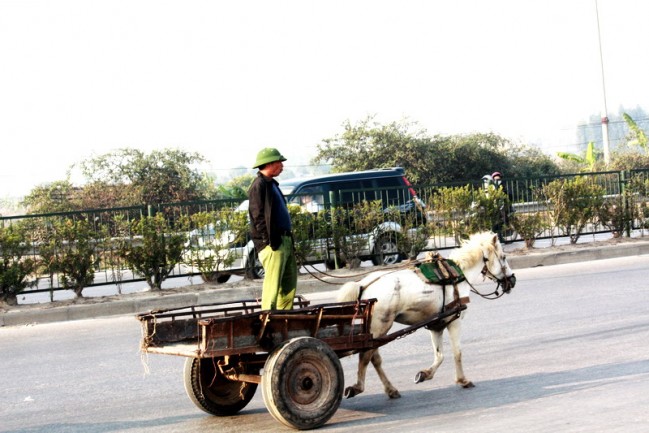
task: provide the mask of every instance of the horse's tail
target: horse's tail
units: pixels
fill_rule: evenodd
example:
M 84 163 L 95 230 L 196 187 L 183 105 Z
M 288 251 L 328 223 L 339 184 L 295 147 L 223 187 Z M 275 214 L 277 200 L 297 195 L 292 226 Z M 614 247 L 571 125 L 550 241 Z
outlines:
M 361 284 L 358 282 L 352 281 L 346 283 L 338 290 L 337 299 L 338 302 L 346 302 L 357 301 L 361 294 Z

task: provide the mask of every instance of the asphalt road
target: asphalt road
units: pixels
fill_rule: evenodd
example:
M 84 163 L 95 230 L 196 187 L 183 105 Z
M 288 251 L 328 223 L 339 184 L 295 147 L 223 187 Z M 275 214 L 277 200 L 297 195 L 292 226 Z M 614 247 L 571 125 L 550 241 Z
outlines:
M 385 369 L 403 397 L 397 400 L 388 400 L 374 372 L 370 369 L 365 393 L 344 402 L 322 431 L 443 432 L 649 432 L 649 353 L 647 349 L 649 338 L 649 255 L 517 270 L 518 283 L 512 294 L 492 302 L 473 297 L 463 324 L 464 371 L 477 387 L 466 390 L 454 386 L 452 356 L 446 346 L 446 359 L 433 381 L 414 385 L 413 375 L 432 361 L 428 333 L 422 330 L 382 347 Z M 184 392 L 182 381 L 182 357 L 154 355 L 141 359 L 138 348 L 140 337 L 139 323 L 131 315 L 108 318 L 0 328 L 0 432 L 72 432 L 95 433 L 124 432 L 291 432 L 272 418 L 266 409 L 259 389 L 251 403 L 238 416 L 221 418 L 207 415 L 194 406 Z M 347 385 L 355 380 L 356 356 L 342 359 Z M 329 301 L 331 292 L 313 294 L 313 303 Z

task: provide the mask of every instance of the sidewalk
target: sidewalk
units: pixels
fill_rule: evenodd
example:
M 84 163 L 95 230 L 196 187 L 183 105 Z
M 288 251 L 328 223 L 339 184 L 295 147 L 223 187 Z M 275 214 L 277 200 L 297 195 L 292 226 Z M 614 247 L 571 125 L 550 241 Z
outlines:
M 222 284 L 203 284 L 175 289 L 168 289 L 157 292 L 144 292 L 126 295 L 97 298 L 84 298 L 78 303 L 60 302 L 44 304 L 21 305 L 14 307 L 0 316 L 0 326 L 11 326 L 46 323 L 140 313 L 158 309 L 167 309 L 195 305 L 237 301 L 244 299 L 255 299 L 261 296 L 261 281 L 242 280 L 237 282 Z M 575 245 L 561 245 L 525 250 L 518 244 L 505 246 L 508 256 L 508 261 L 513 270 L 541 266 L 546 266 L 596 260 L 649 254 L 649 237 L 647 238 L 627 238 L 588 242 Z M 346 281 L 355 279 L 359 271 L 342 269 L 334 272 L 338 278 L 326 277 L 328 284 L 308 275 L 301 276 L 298 285 L 298 293 L 308 296 L 316 293 L 333 291 Z

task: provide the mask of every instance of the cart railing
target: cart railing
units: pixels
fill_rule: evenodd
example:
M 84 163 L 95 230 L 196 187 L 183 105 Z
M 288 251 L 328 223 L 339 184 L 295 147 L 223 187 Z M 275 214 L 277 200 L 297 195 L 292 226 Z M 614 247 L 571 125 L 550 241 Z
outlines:
M 298 296 L 295 305 L 299 308 L 292 310 L 261 310 L 258 301 L 242 301 L 235 303 L 188 307 L 183 309 L 163 310 L 138 315 L 143 330 L 142 351 L 205 358 L 270 352 L 282 342 L 292 338 L 305 336 L 317 338 L 327 343 L 340 355 L 370 347 L 371 335 L 370 330 L 371 316 L 375 299 L 356 302 L 326 304 L 310 307 L 307 300 Z

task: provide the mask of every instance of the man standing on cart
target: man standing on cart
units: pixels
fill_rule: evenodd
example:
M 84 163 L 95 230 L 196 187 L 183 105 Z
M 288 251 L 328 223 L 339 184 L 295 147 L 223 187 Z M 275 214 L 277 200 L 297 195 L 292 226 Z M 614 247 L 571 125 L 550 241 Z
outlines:
M 283 309 L 292 309 L 297 283 L 297 267 L 291 231 L 291 222 L 286 200 L 279 188 L 279 184 L 274 178 L 280 175 L 283 170 L 283 162 L 287 160 L 276 148 L 265 148 L 258 152 L 254 168 L 258 169 L 257 177 L 248 190 L 250 223 L 252 240 L 265 272 L 262 291 L 262 309 L 266 310 Z

